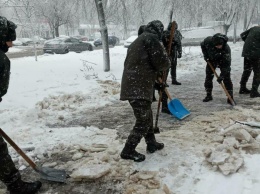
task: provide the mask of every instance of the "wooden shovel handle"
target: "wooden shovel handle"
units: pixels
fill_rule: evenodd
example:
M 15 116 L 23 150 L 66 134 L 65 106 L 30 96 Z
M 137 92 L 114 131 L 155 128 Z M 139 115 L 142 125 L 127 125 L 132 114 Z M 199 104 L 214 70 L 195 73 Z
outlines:
M 159 91 L 159 99 L 157 109 L 156 117 L 155 124 L 155 128 L 158 127 L 158 122 L 160 109 L 161 105 L 162 97 L 162 93 L 163 92 Z
M 172 98 L 170 94 L 166 88 L 164 90 L 166 94 L 170 101 L 172 100 Z M 159 77 L 158 80 L 160 83 L 163 83 L 162 79 Z
M 172 41 L 174 40 L 174 36 L 176 25 L 176 21 L 173 21 L 172 24 L 170 33 L 170 37 L 168 45 L 168 54 L 170 57 L 171 51 Z
M 36 164 L 21 150 L 9 136 L 0 128 L 0 135 L 15 149 L 19 155 L 23 157 L 23 159 L 27 161 L 31 167 L 35 170 L 37 169 Z
M 226 95 L 230 101 L 233 106 L 235 106 L 235 102 L 234 101 L 228 92 L 223 82 L 220 83 Z M 217 79 L 219 78 L 219 77 L 212 65 L 209 61 L 207 63 L 213 72 Z

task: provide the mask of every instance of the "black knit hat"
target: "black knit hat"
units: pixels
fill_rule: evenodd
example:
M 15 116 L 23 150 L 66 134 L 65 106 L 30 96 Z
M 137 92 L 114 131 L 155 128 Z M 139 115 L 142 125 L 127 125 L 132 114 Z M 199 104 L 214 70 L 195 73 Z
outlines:
M 227 36 L 223 34 L 219 33 L 215 34 L 212 38 L 212 41 L 215 46 L 220 45 L 224 45 L 228 40 Z

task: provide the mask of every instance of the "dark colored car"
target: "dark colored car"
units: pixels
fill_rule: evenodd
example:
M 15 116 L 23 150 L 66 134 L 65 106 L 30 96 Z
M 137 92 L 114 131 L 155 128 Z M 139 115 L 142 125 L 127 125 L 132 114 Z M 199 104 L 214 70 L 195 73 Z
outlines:
M 114 46 L 118 44 L 119 44 L 120 41 L 119 38 L 118 38 L 114 36 L 108 36 L 108 44 Z M 96 39 L 98 40 L 94 41 L 94 45 L 97 47 L 102 45 L 102 40 L 100 39 Z
M 64 54 L 69 52 L 70 51 L 78 52 L 87 51 L 93 51 L 93 46 L 89 43 L 83 42 L 78 39 L 70 37 L 66 38 L 58 38 L 50 40 L 45 42 L 43 49 L 44 53 L 51 53 Z

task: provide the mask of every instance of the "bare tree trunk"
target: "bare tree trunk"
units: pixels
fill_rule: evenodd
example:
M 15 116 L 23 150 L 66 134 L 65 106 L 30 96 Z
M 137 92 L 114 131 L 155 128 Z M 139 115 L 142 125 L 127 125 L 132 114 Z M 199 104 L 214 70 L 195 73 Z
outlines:
M 127 11 L 125 3 L 125 0 L 121 0 L 121 1 L 123 8 L 123 24 L 124 30 L 123 39 L 125 40 L 127 37 L 127 23 L 128 23 L 127 19 L 128 19 L 127 15 Z
M 98 14 L 99 24 L 101 28 L 102 43 L 103 49 L 103 54 L 104 70 L 105 72 L 110 71 L 110 61 L 109 54 L 108 37 L 108 32 L 105 20 L 105 16 L 103 7 L 102 0 L 95 0 L 95 2 Z
M 58 37 L 59 37 L 59 26 L 55 26 L 54 28 L 55 36 Z
M 238 16 L 236 16 L 236 18 L 234 22 L 234 28 L 233 41 L 234 45 L 236 42 L 237 32 L 237 28 Z
M 139 4 L 138 8 L 139 7 L 140 21 L 140 22 L 139 26 L 144 24 L 145 22 L 144 14 L 143 9 L 144 6 L 143 3 L 144 5 L 143 0 L 139 0 L 138 2 L 139 2 L 138 6 Z
M 224 24 L 223 28 L 224 26 L 224 34 L 227 35 L 228 30 L 231 24 Z
M 247 15 L 248 9 L 248 5 L 245 5 L 245 12 L 244 21 L 244 25 L 243 30 L 245 31 L 246 30 L 247 22 Z

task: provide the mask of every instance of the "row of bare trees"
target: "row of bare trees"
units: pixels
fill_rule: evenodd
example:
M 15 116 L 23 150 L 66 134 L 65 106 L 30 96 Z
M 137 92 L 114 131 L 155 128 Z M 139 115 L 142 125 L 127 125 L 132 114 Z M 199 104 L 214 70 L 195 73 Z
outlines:
M 129 36 L 129 32 L 133 27 L 137 29 L 140 25 L 145 24 L 152 20 L 157 19 L 161 20 L 165 25 L 172 19 L 176 20 L 181 28 L 195 27 L 198 26 L 205 25 L 206 21 L 211 20 L 223 21 L 225 26 L 226 32 L 232 24 L 241 26 L 244 30 L 248 28 L 252 22 L 259 22 L 260 9 L 259 0 L 172 0 L 166 0 L 162 1 L 154 0 L 102 0 L 106 22 L 109 24 L 114 24 L 122 27 L 123 38 L 127 38 Z M 60 26 L 77 29 L 80 23 L 94 24 L 98 23 L 98 14 L 95 4 L 95 0 L 71 0 L 67 1 L 61 0 L 2 0 L 0 7 L 0 11 L 3 12 L 5 8 L 9 7 L 8 12 L 12 11 L 12 17 L 21 25 L 27 28 L 29 28 L 32 33 L 40 27 L 43 22 L 48 24 L 53 36 L 59 36 L 59 30 Z
M 145 24 L 152 20 L 159 19 L 165 24 L 175 19 L 181 28 L 198 27 L 204 25 L 209 21 L 221 21 L 224 26 L 226 35 L 232 24 L 234 27 L 234 37 L 236 37 L 236 33 L 238 26 L 244 30 L 248 29 L 252 23 L 258 23 L 260 26 L 260 0 L 171 0 L 165 0 L 161 1 L 155 0 L 73 0 L 66 1 L 62 0 L 0 0 L 0 14 L 9 14 L 11 18 L 18 22 L 18 24 L 31 33 L 31 36 L 35 35 L 40 31 L 43 24 L 48 24 L 52 37 L 59 37 L 59 30 L 61 26 L 74 29 L 78 29 L 80 24 L 100 24 L 100 30 L 104 44 L 104 61 L 108 61 L 105 66 L 105 71 L 109 71 L 109 53 L 107 41 L 108 32 L 106 24 L 111 24 L 118 25 L 118 29 L 122 29 L 123 39 L 128 38 L 130 30 L 137 30 L 140 25 Z M 7 8 L 9 10 L 4 13 Z

